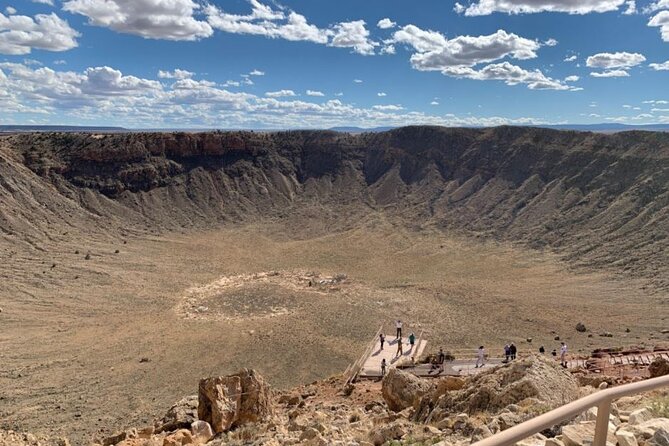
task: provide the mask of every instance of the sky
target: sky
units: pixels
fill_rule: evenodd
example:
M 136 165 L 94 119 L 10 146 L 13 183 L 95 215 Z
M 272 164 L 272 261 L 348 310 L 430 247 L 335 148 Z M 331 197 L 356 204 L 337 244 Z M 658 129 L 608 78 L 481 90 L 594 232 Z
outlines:
M 456 126 L 487 126 L 507 124 L 669 123 L 669 0 L 413 0 L 33 0 L 0 0 L 0 124 L 105 125 L 133 128 L 222 128 L 270 129 L 395 126 L 417 124 Z

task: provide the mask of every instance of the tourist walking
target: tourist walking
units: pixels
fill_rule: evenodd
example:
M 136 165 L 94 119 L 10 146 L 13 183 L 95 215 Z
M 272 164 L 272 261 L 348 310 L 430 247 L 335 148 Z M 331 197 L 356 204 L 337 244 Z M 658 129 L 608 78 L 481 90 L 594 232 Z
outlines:
M 510 348 L 510 359 L 512 360 L 516 360 L 517 348 L 514 343 L 511 343 Z
M 380 346 L 380 350 L 383 350 L 384 348 L 385 337 L 383 333 L 381 333 L 380 335 L 379 333 Z
M 440 348 L 437 360 L 439 367 L 439 369 L 440 373 L 444 371 L 445 354 L 444 353 L 442 348 Z
M 563 342 L 561 342 L 560 353 L 560 357 L 561 365 L 565 368 L 567 368 L 566 353 L 567 355 L 567 345 Z
M 401 339 L 402 335 L 402 328 L 403 324 L 402 324 L 401 320 L 398 319 L 396 322 L 396 339 Z
M 505 362 L 509 362 L 510 358 L 510 345 L 507 343 L 504 347 Z
M 478 348 L 477 355 L 477 359 L 475 368 L 483 367 L 485 363 L 485 357 L 486 353 L 483 345 Z
M 396 356 L 400 357 L 403 353 L 402 348 L 402 339 L 400 336 L 397 341 L 397 351 Z
M 387 363 L 385 358 L 383 358 L 381 364 L 381 372 L 382 376 L 385 376 L 386 372 Z
M 416 339 L 415 333 L 411 332 L 408 338 L 410 346 L 410 351 L 412 351 L 414 347 Z

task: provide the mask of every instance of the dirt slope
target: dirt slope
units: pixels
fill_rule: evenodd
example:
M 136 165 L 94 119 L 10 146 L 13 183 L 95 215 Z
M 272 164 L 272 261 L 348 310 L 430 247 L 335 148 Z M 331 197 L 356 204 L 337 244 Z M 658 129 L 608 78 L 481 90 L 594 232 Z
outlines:
M 119 232 L 205 227 L 223 223 L 299 214 L 318 219 L 328 214 L 337 221 L 336 209 L 342 205 L 363 216 L 371 209 L 382 209 L 402 218 L 410 225 L 426 224 L 525 243 L 534 248 L 552 248 L 576 265 L 611 268 L 648 279 L 658 289 L 669 288 L 669 238 L 669 134 L 645 132 L 628 132 L 611 135 L 509 127 L 479 130 L 430 127 L 407 127 L 383 133 L 354 135 L 323 131 L 268 133 L 249 132 L 113 134 L 109 135 L 57 134 L 17 135 L 0 139 L 0 230 L 6 239 L 39 245 L 40 239 L 56 237 L 55 222 L 80 231 Z

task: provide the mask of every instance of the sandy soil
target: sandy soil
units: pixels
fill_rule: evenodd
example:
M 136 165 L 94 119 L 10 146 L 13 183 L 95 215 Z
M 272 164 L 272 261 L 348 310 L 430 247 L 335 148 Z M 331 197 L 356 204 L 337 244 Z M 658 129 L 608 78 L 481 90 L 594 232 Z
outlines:
M 293 237 L 295 221 L 269 221 L 207 232 L 177 233 L 121 239 L 61 239 L 41 251 L 15 247 L 2 247 L 0 269 L 0 428 L 68 436 L 77 444 L 108 434 L 119 428 L 149 423 L 182 396 L 195 393 L 199 377 L 232 372 L 243 366 L 256 368 L 279 388 L 316 380 L 343 371 L 359 354 L 381 323 L 391 332 L 394 318 L 404 319 L 406 330 L 424 330 L 433 350 L 441 346 L 453 350 L 486 344 L 491 351 L 512 340 L 523 350 L 553 347 L 555 334 L 568 342 L 572 351 L 589 351 L 598 346 L 656 342 L 667 325 L 666 295 L 644 292 L 638 284 L 604 275 L 570 271 L 553 256 L 505 244 L 467 239 L 425 228 L 418 232 L 408 230 L 376 213 L 343 231 L 313 230 L 307 236 Z M 581 320 L 590 330 L 579 334 L 573 327 Z M 602 331 L 612 332 L 613 338 L 598 337 Z M 344 280 L 328 282 L 337 275 L 346 275 Z

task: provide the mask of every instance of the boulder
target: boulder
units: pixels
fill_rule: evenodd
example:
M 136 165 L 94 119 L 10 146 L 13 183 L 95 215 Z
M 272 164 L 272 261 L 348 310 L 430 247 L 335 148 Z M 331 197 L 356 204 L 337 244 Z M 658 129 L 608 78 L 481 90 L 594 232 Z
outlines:
M 592 421 L 589 421 L 580 423 L 568 425 L 562 428 L 562 439 L 565 445 L 566 446 L 584 446 L 584 445 L 593 443 L 596 422 Z M 616 438 L 614 434 L 616 429 L 612 424 L 609 424 L 608 434 L 606 442 L 607 446 L 615 446 L 617 442 Z
M 410 407 L 414 407 L 423 395 L 427 393 L 430 388 L 430 383 L 425 380 L 395 368 L 391 368 L 382 381 L 382 395 L 389 408 L 393 411 L 398 412 Z
M 376 446 L 380 446 L 389 441 L 394 440 L 399 440 L 405 435 L 407 431 L 405 426 L 401 423 L 395 422 L 382 427 L 373 429 L 370 433 L 370 439 L 372 443 Z
M 224 432 L 232 428 L 264 420 L 273 414 L 271 391 L 262 377 L 253 370 L 244 369 L 238 373 L 233 375 L 201 379 L 199 385 L 198 404 L 198 418 L 209 423 L 215 433 Z
M 199 420 L 194 422 L 191 426 L 191 433 L 194 438 L 197 442 L 203 443 L 207 443 L 214 436 L 213 431 L 210 425 L 205 421 Z
M 575 328 L 577 332 L 581 332 L 582 333 L 587 331 L 586 327 L 582 322 L 578 322 L 580 323 L 577 323 Z
M 616 433 L 616 438 L 618 442 L 618 446 L 639 446 L 636 438 L 632 432 L 627 431 L 623 429 L 619 429 Z
M 660 358 L 656 358 L 651 363 L 648 368 L 650 373 L 651 378 L 656 377 L 663 376 L 669 374 L 669 363 L 666 359 Z
M 646 408 L 633 411 L 629 414 L 628 421 L 628 425 L 639 425 L 648 421 L 654 418 L 654 416 L 650 410 Z
M 537 434 L 522 440 L 516 443 L 516 446 L 544 446 L 545 444 L 547 439 L 544 435 L 537 433 Z
M 649 442 L 650 445 L 655 446 L 669 446 L 669 431 L 664 429 L 658 429 L 655 433 Z
M 440 379 L 437 381 L 435 392 L 440 395 L 444 394 L 450 391 L 460 390 L 464 387 L 466 382 L 463 378 L 453 376 L 449 376 Z
M 632 432 L 638 440 L 648 440 L 653 437 L 656 431 L 663 429 L 669 432 L 669 419 L 665 418 L 655 418 L 648 421 L 643 422 L 637 425 L 628 425 L 626 429 Z
M 185 429 L 181 429 L 165 437 L 163 442 L 163 446 L 180 446 L 189 445 L 193 443 L 193 438 L 190 431 Z
M 160 422 L 155 432 L 157 433 L 174 431 L 180 429 L 190 428 L 191 424 L 198 419 L 198 399 L 197 395 L 193 395 L 184 398 L 175 403 L 167 412 Z
M 564 444 L 561 439 L 555 438 L 549 438 L 545 441 L 544 445 L 547 446 L 564 446 Z

